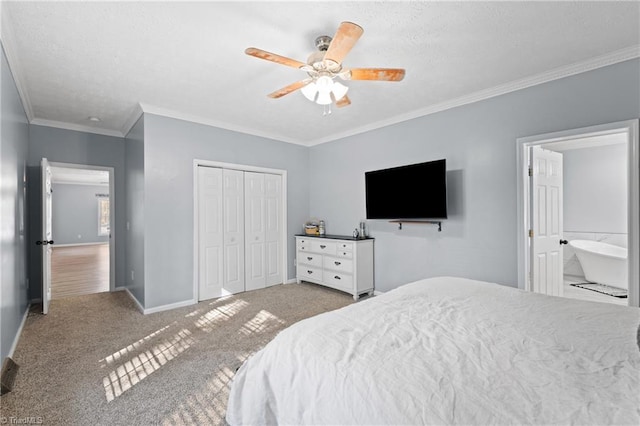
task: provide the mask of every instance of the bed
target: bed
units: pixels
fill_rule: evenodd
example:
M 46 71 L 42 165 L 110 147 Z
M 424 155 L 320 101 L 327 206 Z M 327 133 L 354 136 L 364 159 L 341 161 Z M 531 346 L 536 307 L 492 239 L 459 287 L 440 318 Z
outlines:
M 301 321 L 284 330 L 271 342 L 244 363 L 234 377 L 228 404 L 227 420 L 231 425 L 252 424 L 552 424 L 640 424 L 640 353 L 636 339 L 640 318 L 640 309 L 599 303 L 565 299 L 526 292 L 497 284 L 452 277 L 439 277 L 407 284 L 383 295 Z

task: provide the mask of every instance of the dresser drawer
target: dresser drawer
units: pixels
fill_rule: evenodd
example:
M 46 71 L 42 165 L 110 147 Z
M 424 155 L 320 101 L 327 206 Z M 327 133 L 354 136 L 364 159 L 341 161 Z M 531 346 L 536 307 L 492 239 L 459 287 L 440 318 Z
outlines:
M 309 240 L 307 239 L 304 240 L 298 239 L 296 243 L 296 249 L 299 251 L 309 251 L 311 248 L 311 244 Z
M 322 261 L 323 255 L 308 252 L 300 251 L 297 256 L 297 262 L 304 265 L 314 266 L 318 267 L 322 267 Z
M 340 273 L 331 271 L 324 271 L 323 280 L 326 283 L 330 286 L 337 288 L 343 289 L 346 291 L 351 292 L 353 288 L 353 276 L 349 274 Z
M 338 257 L 351 259 L 353 257 L 353 253 L 350 251 L 338 251 L 336 254 Z
M 297 244 L 300 245 L 309 245 L 311 241 L 309 238 L 296 238 Z
M 323 273 L 322 268 L 305 265 L 298 265 L 297 270 L 297 277 L 300 279 L 311 279 L 319 281 L 323 281 L 322 280 Z
M 349 251 L 349 252 L 353 251 L 353 243 L 347 242 L 342 242 L 338 243 L 338 251 Z
M 332 255 L 335 255 L 337 251 L 337 243 L 333 241 L 315 240 L 311 240 L 311 249 L 313 252 Z
M 326 256 L 324 256 L 323 266 L 325 269 L 329 269 L 334 271 L 338 271 L 352 273 L 353 271 L 353 261 L 351 260 L 340 257 L 341 258 Z

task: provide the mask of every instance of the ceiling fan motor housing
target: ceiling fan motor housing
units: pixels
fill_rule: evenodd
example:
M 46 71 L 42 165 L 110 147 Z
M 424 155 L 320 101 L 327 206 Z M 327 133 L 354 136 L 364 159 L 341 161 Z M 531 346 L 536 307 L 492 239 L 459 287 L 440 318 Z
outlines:
M 323 52 L 327 51 L 332 40 L 333 39 L 329 36 L 324 35 L 316 38 L 315 43 L 315 45 L 319 51 Z

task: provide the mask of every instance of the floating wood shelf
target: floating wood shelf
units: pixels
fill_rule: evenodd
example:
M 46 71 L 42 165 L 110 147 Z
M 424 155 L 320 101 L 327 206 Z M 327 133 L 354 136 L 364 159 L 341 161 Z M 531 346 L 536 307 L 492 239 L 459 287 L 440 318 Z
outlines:
M 402 230 L 402 224 L 405 223 L 412 223 L 427 224 L 438 225 L 438 232 L 442 232 L 442 223 L 441 221 L 419 220 L 391 220 L 390 223 L 398 223 L 399 227 L 400 228 L 397 229 Z

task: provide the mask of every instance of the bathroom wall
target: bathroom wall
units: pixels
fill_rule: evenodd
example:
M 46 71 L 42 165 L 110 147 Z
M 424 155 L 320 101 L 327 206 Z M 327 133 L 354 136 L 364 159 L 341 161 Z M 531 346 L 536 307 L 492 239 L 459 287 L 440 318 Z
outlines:
M 564 175 L 564 238 L 568 240 L 581 239 L 599 241 L 627 248 L 627 143 L 563 151 Z M 572 247 L 567 244 L 564 248 L 564 275 L 583 277 L 584 273 Z

